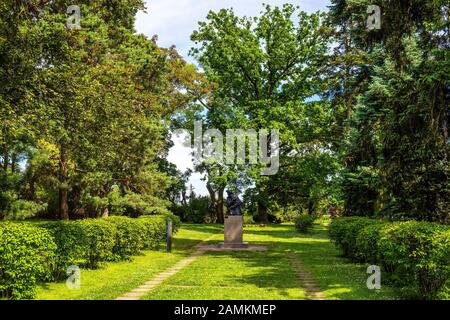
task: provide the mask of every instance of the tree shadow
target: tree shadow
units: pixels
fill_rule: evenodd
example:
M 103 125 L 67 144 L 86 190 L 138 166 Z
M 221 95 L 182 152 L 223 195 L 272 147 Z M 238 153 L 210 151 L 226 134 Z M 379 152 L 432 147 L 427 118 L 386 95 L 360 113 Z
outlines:
M 395 289 L 387 287 L 385 291 L 376 292 L 368 289 L 366 283 L 367 277 L 366 266 L 355 264 L 343 257 L 330 241 L 319 241 L 327 240 L 326 227 L 316 225 L 309 235 L 298 234 L 295 229 L 289 231 L 289 226 L 282 225 L 280 226 L 272 226 L 266 229 L 251 230 L 245 230 L 244 234 L 252 236 L 251 244 L 256 244 L 268 246 L 270 250 L 261 252 L 249 251 L 239 251 L 235 252 L 223 251 L 205 252 L 207 256 L 218 259 L 229 258 L 239 259 L 241 264 L 255 272 L 242 276 L 224 273 L 225 283 L 238 283 L 244 285 L 250 285 L 269 290 L 276 290 L 279 296 L 285 296 L 287 300 L 293 298 L 287 291 L 293 289 L 304 290 L 296 275 L 291 263 L 292 255 L 300 260 L 306 271 L 310 273 L 316 284 L 331 299 L 356 300 L 400 299 Z M 290 238 L 294 241 L 285 241 Z M 299 243 L 298 238 L 303 239 Z M 278 242 L 277 238 L 282 240 Z

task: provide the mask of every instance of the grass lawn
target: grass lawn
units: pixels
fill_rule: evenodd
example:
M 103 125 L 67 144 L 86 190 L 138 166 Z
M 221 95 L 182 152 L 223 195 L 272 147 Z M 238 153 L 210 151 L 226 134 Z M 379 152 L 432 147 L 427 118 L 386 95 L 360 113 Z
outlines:
M 315 226 L 310 235 L 302 235 L 296 232 L 293 225 L 273 225 L 265 227 L 247 227 L 244 234 L 244 240 L 255 244 L 268 245 L 271 250 L 264 252 L 209 252 L 199 258 L 192 264 L 164 282 L 161 286 L 147 294 L 143 299 L 193 299 L 197 300 L 210 299 L 305 299 L 305 293 L 295 276 L 289 257 L 296 254 L 306 269 L 310 272 L 320 288 L 328 299 L 400 299 L 398 291 L 383 285 L 381 290 L 369 290 L 366 285 L 367 276 L 366 272 L 367 266 L 354 264 L 339 256 L 339 252 L 327 238 L 327 229 L 322 223 Z
M 182 229 L 178 232 L 173 245 L 173 250 L 171 254 L 166 253 L 163 247 L 158 251 L 145 251 L 142 256 L 134 257 L 132 262 L 106 263 L 101 269 L 95 270 L 81 270 L 81 286 L 80 290 L 71 290 L 67 288 L 65 282 L 59 283 L 46 283 L 39 286 L 36 299 L 43 300 L 112 300 L 131 290 L 152 278 L 152 277 L 170 267 L 193 252 L 193 247 L 201 241 L 222 230 L 221 226 L 206 225 L 202 226 L 185 224 Z
M 398 291 L 386 286 L 377 291 L 367 289 L 366 284 L 367 277 L 366 270 L 367 266 L 354 264 L 339 256 L 339 252 L 328 239 L 326 227 L 321 223 L 317 224 L 309 235 L 302 235 L 296 232 L 293 225 L 273 225 L 265 227 L 246 227 L 244 237 L 246 241 L 271 247 L 267 252 L 207 252 L 178 273 L 166 280 L 158 287 L 144 296 L 144 299 L 192 299 L 196 300 L 211 299 L 274 299 L 289 300 L 306 298 L 305 292 L 296 277 L 289 258 L 295 254 L 311 274 L 328 299 L 399 299 Z M 100 270 L 83 270 L 81 277 L 81 290 L 69 290 L 64 283 L 41 285 L 38 291 L 37 299 L 114 299 L 151 279 L 155 275 L 173 265 L 193 252 L 195 244 L 215 234 L 211 242 L 215 243 L 223 239 L 222 226 L 216 225 L 200 225 L 184 224 L 174 240 L 174 249 L 172 254 L 165 253 L 163 249 L 159 251 L 146 251 L 144 255 L 134 258 L 132 262 L 108 263 Z

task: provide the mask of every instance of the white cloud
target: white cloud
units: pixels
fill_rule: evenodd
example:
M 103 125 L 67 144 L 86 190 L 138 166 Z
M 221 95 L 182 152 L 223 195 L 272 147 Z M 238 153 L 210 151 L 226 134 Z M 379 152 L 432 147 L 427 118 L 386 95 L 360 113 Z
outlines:
M 179 137 L 175 136 L 171 139 L 173 139 L 174 145 L 169 151 L 168 157 L 168 161 L 176 165 L 178 169 L 183 172 L 189 169 L 193 170 L 192 153 L 193 149 L 189 148 L 184 145 L 185 136 L 181 135 Z M 196 194 L 205 195 L 209 195 L 204 181 L 202 181 L 203 175 L 199 173 L 195 172 L 191 176 L 189 182 L 193 187 Z

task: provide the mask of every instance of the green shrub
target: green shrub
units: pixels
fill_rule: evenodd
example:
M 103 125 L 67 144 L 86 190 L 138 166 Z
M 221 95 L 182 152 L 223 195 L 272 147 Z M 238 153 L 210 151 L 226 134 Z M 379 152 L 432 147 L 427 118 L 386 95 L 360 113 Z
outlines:
M 125 217 L 114 216 L 106 219 L 106 220 L 114 225 L 117 229 L 115 243 L 112 254 L 114 260 L 124 260 L 128 259 L 132 256 L 139 254 L 141 249 L 145 248 L 145 237 L 147 229 L 143 223 L 140 222 L 142 220 Z
M 378 245 L 382 262 L 385 268 L 392 268 L 393 277 L 402 287 L 422 298 L 429 299 L 433 299 L 445 285 L 450 278 L 450 228 L 447 226 L 439 225 L 434 223 L 410 221 L 393 223 L 383 227 Z
M 47 230 L 24 223 L 12 223 L 6 222 L 0 224 L 0 296 L 15 299 L 29 299 L 34 297 L 35 293 L 36 282 L 50 280 L 54 262 L 56 246 L 50 234 Z
M 356 238 L 356 246 L 355 244 L 356 251 L 355 255 L 357 260 L 363 262 L 367 262 L 372 264 L 376 264 L 380 262 L 382 258 L 380 255 L 380 251 L 378 246 L 380 241 L 382 228 L 388 224 L 383 222 L 379 222 L 377 223 L 372 223 L 359 231 Z
M 377 221 L 372 219 L 360 217 L 347 217 L 345 218 L 339 218 L 335 219 L 331 222 L 329 231 L 331 240 L 334 240 L 335 244 L 342 249 L 344 256 L 352 259 L 358 262 L 357 245 L 357 237 L 360 231 L 366 227 L 373 224 L 377 223 Z
M 295 226 L 298 231 L 302 233 L 307 233 L 312 226 L 313 226 L 315 219 L 315 217 L 311 215 L 307 214 L 303 214 L 298 216 L 295 218 Z
M 244 225 L 251 225 L 255 224 L 255 222 L 253 216 L 249 215 L 244 215 L 243 217 Z
M 166 224 L 167 222 L 164 216 L 146 216 L 139 218 L 140 223 L 141 223 L 145 230 L 142 240 L 144 249 L 155 249 L 158 245 L 160 243 L 165 240 L 166 236 Z
M 143 249 L 152 249 L 156 248 L 159 243 L 165 241 L 166 237 L 166 226 L 169 219 L 173 222 L 173 233 L 177 232 L 181 224 L 181 220 L 178 216 L 170 215 L 156 215 L 154 216 L 143 216 L 139 218 L 139 219 L 145 228 L 146 232 L 144 233 L 143 240 Z
M 66 271 L 68 266 L 82 264 L 84 263 L 85 255 L 88 249 L 88 244 L 85 239 L 83 229 L 79 222 L 75 221 L 56 221 L 52 222 L 48 222 L 40 223 L 39 226 L 48 230 L 52 235 L 56 244 L 56 264 L 54 270 L 54 274 L 55 278 L 60 279 L 66 276 Z
M 386 278 L 392 281 L 394 285 L 400 286 L 409 297 L 419 297 L 425 299 L 433 299 L 441 293 L 450 279 L 450 227 L 434 223 L 411 221 L 390 223 L 358 217 L 336 218 L 330 225 L 330 236 L 343 251 L 344 255 L 355 261 L 360 261 L 379 265 L 386 274 Z
M 83 257 L 86 262 L 86 266 L 93 269 L 98 268 L 100 262 L 111 260 L 113 257 L 113 249 L 116 243 L 117 228 L 111 223 L 103 219 L 88 219 L 84 220 L 81 220 L 74 222 L 82 228 L 82 240 L 84 251 Z

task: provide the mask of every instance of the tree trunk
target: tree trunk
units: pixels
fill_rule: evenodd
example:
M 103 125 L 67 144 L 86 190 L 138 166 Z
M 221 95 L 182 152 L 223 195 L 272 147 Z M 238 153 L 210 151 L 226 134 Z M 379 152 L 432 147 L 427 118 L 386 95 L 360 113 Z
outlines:
M 309 202 L 308 200 L 308 214 L 310 215 L 314 215 L 315 210 L 316 206 L 316 203 L 315 202 L 310 200 Z
M 268 209 L 265 203 L 258 201 L 258 205 L 257 212 L 256 221 L 260 223 L 266 223 L 266 225 L 269 221 L 268 220 Z
M 68 189 L 67 191 L 68 185 L 67 186 L 68 179 L 68 170 L 67 166 L 68 164 L 66 152 L 65 148 L 61 146 L 60 154 L 59 177 L 59 218 L 62 220 L 69 220 L 68 197 Z
M 11 170 L 13 174 L 16 170 L 17 160 L 17 153 L 15 152 L 13 152 L 11 162 Z
M 224 213 L 223 209 L 224 205 L 224 189 L 226 188 L 222 187 L 224 188 L 220 188 L 218 193 L 218 197 L 216 209 L 217 222 L 220 223 L 224 223 Z
M 225 187 L 221 187 L 219 190 L 216 198 L 216 193 L 209 182 L 208 181 L 206 186 L 210 196 L 211 202 L 213 205 L 215 213 L 216 218 L 218 223 L 224 223 L 224 213 L 223 209 L 224 201 L 223 192 L 224 194 Z

